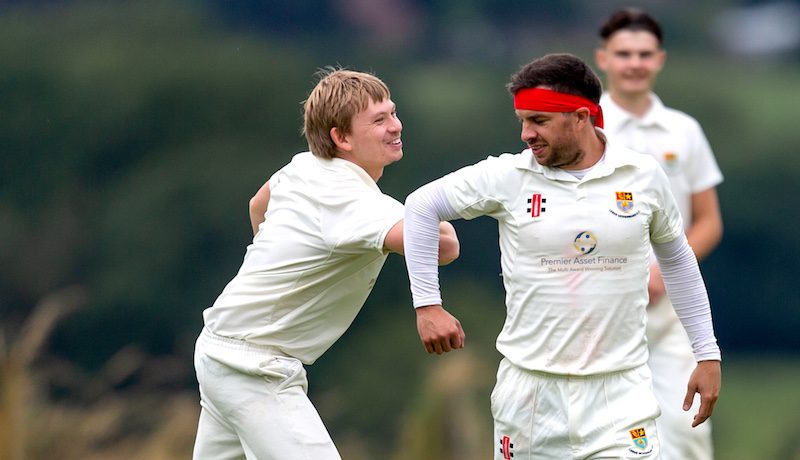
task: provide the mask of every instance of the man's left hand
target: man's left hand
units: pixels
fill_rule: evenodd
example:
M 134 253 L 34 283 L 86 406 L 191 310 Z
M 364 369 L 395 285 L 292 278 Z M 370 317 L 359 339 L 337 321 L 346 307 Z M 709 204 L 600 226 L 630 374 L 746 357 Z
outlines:
M 689 379 L 687 391 L 683 405 L 683 410 L 686 411 L 690 410 L 695 394 L 700 394 L 700 407 L 698 413 L 693 417 L 692 427 L 696 427 L 708 419 L 711 415 L 719 396 L 721 384 L 721 366 L 719 361 L 702 361 L 698 363 L 696 368 Z

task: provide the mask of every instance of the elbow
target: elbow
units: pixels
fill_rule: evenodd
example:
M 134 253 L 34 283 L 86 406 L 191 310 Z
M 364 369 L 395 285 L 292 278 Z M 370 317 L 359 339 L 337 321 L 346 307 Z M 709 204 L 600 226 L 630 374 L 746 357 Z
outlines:
M 439 265 L 442 266 L 450 264 L 458 258 L 460 254 L 460 243 L 454 227 L 450 222 L 440 222 L 439 245 Z
M 262 202 L 261 204 L 262 200 L 257 196 L 259 195 L 254 195 L 249 201 L 248 205 L 249 213 L 252 214 L 256 212 L 263 207 Z
M 440 237 L 439 252 L 439 265 L 442 266 L 450 264 L 458 258 L 460 254 L 460 244 L 457 238 L 446 236 Z

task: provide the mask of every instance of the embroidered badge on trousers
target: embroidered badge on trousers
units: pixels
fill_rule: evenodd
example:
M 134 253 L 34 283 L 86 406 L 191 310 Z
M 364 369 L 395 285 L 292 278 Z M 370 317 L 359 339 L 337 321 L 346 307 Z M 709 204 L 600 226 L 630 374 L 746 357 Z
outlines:
M 514 457 L 512 450 L 514 446 L 509 436 L 504 435 L 500 440 L 500 451 L 502 454 L 504 460 L 509 460 Z
M 632 441 L 633 447 L 628 450 L 635 454 L 641 455 L 645 455 L 651 453 L 653 449 L 648 440 L 644 426 L 629 431 Z

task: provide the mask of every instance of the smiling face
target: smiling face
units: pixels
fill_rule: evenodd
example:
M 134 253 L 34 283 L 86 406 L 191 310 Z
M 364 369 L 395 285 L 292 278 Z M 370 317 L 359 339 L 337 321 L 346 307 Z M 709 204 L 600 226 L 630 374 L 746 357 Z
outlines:
M 666 54 L 660 46 L 658 38 L 650 32 L 642 30 L 632 30 L 622 29 L 612 34 L 605 43 L 605 46 L 597 50 L 596 59 L 598 66 L 606 75 L 608 88 L 611 93 L 627 98 L 649 94 L 653 87 L 657 76 L 664 64 Z
M 401 136 L 402 124 L 396 113 L 396 106 L 390 98 L 379 102 L 371 101 L 365 109 L 357 113 L 352 120 L 349 134 L 342 132 L 337 128 L 332 128 L 331 136 L 336 144 L 338 152 L 337 156 L 361 166 L 376 182 L 382 174 L 384 167 L 401 159 L 403 155 Z

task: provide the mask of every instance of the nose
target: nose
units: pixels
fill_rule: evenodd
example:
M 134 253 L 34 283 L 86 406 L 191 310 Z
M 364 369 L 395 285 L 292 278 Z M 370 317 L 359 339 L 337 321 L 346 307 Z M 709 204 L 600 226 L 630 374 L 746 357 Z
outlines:
M 403 126 L 401 120 L 396 115 L 394 118 L 394 123 L 391 124 L 389 129 L 393 131 L 398 132 L 402 131 Z
M 521 139 L 524 143 L 528 144 L 532 144 L 536 139 L 538 137 L 538 133 L 531 125 L 527 123 L 523 123 L 521 130 Z

